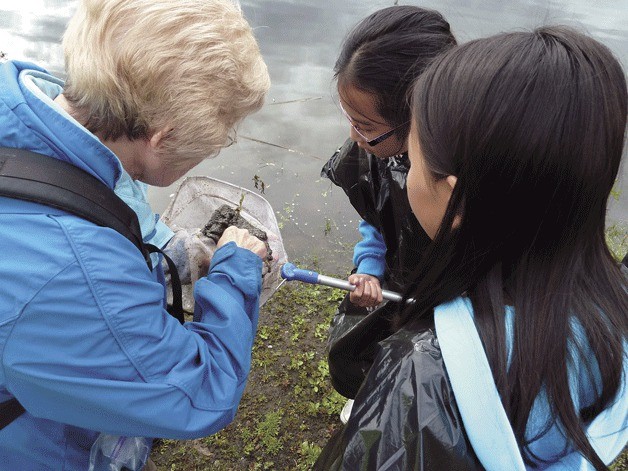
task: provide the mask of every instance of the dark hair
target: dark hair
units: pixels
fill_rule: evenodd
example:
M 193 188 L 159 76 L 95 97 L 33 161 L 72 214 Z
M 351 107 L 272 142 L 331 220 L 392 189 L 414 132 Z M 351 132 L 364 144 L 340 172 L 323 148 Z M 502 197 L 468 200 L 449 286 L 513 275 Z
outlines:
M 392 127 L 401 126 L 396 134 L 404 140 L 409 132 L 410 109 L 408 95 L 415 80 L 438 54 L 454 46 L 456 42 L 448 23 L 438 12 L 412 6 L 394 6 L 379 10 L 365 18 L 353 28 L 344 42 L 339 56 L 334 67 L 334 72 L 340 86 L 350 84 L 375 96 L 378 112 Z
M 604 232 L 607 200 L 618 173 L 624 142 L 628 101 L 625 76 L 619 63 L 605 46 L 582 34 L 563 27 L 543 27 L 531 33 L 510 33 L 470 42 L 441 56 L 418 80 L 413 94 L 413 121 L 427 166 L 434 176 L 455 175 L 458 179 L 438 233 L 407 294 L 417 300 L 415 307 L 399 314 L 402 324 L 417 316 L 429 314 L 432 308 L 466 292 L 473 305 L 475 318 L 500 395 L 526 463 L 538 458 L 528 448 L 531 438 L 524 435 L 531 409 L 541 389 L 545 390 L 552 411 L 545 430 L 556 420 L 576 449 L 599 470 L 606 468 L 586 438 L 582 427 L 612 403 L 621 383 L 627 325 L 628 299 L 626 282 L 606 246 Z M 576 357 L 581 361 L 596 392 L 595 401 L 576 410 L 570 395 L 568 367 Z M 506 305 L 513 305 L 515 314 L 512 355 L 509 363 L 504 319 Z M 598 367 L 602 383 L 594 380 Z

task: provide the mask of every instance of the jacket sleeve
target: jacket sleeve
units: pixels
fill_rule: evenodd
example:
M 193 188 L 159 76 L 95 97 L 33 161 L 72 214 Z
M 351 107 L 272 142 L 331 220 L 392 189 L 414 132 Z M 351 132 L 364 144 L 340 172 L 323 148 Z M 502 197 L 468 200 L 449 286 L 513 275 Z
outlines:
M 7 388 L 32 415 L 88 429 L 121 435 L 186 439 L 209 435 L 223 428 L 233 419 L 249 373 L 251 351 L 257 322 L 262 262 L 255 254 L 229 243 L 216 252 L 209 275 L 197 283 L 195 290 L 197 305 L 194 321 L 181 325 L 163 309 L 164 287 L 154 279 L 136 248 L 112 230 L 96 227 L 74 217 L 60 217 L 60 224 L 74 255 L 33 297 L 25 307 L 6 342 L 3 357 Z
M 364 221 L 359 222 L 359 232 L 363 238 L 354 246 L 353 262 L 357 269 L 357 273 L 369 274 L 382 280 L 385 272 L 385 263 L 386 247 L 382 236 L 376 228 Z

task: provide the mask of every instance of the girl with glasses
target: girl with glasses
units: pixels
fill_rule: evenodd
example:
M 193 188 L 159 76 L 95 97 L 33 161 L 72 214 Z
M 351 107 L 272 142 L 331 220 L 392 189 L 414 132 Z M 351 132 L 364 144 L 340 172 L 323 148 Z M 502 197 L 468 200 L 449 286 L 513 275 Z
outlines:
M 409 153 L 411 165 L 407 183 L 410 206 L 432 241 L 405 295 L 413 298 L 392 321 L 380 318 L 372 324 L 386 332 L 371 354 L 373 361 L 355 401 L 353 412 L 341 436 L 326 448 L 317 469 L 475 469 L 500 470 L 605 470 L 628 442 L 628 347 L 628 284 L 618 262 L 612 258 L 604 238 L 607 202 L 619 170 L 625 141 L 628 95 L 624 70 L 605 45 L 567 28 L 545 27 L 530 33 L 518 32 L 472 41 L 443 54 L 418 80 L 413 92 Z M 440 447 L 433 434 L 440 429 L 465 435 L 471 447 Z M 447 372 L 446 379 L 430 373 L 442 359 Z
M 356 273 L 349 280 L 358 286 L 349 299 L 358 306 L 373 307 L 381 303 L 381 283 L 385 282 L 392 289 L 400 289 L 404 280 L 404 274 L 413 264 L 428 239 L 417 224 L 412 218 L 405 191 L 405 180 L 409 166 L 407 155 L 407 138 L 410 112 L 407 102 L 407 94 L 410 86 L 435 56 L 457 44 L 448 24 L 439 13 L 412 6 L 396 6 L 377 11 L 360 22 L 346 38 L 334 68 L 340 109 L 350 123 L 350 137 L 323 168 L 323 174 L 342 187 L 363 220 L 359 228 L 363 238 L 355 247 L 354 258 Z
M 393 290 L 402 290 L 408 275 L 416 265 L 424 247 L 431 242 L 412 214 L 407 198 L 405 182 L 410 165 L 407 153 L 407 137 L 409 129 L 410 111 L 407 98 L 412 83 L 436 56 L 454 46 L 456 42 L 449 25 L 439 13 L 414 6 L 395 6 L 380 10 L 363 19 L 349 34 L 344 43 L 334 68 L 340 109 L 350 123 L 350 137 L 323 168 L 322 173 L 343 189 L 362 220 L 358 226 L 362 238 L 354 248 L 353 261 L 356 268 L 348 280 L 357 287 L 341 303 L 330 332 L 330 348 L 357 321 L 382 302 L 382 284 Z M 334 377 L 334 386 L 346 397 L 353 397 L 361 383 L 341 374 Z M 394 310 L 395 306 L 383 307 Z

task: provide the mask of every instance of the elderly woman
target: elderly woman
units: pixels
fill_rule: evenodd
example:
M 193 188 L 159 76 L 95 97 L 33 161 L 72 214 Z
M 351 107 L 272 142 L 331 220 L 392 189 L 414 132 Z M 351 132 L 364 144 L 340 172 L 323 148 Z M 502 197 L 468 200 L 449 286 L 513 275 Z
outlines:
M 219 242 L 209 274 L 195 284 L 195 320 L 181 325 L 165 311 L 163 273 L 158 267 L 151 272 L 139 250 L 117 232 L 50 206 L 9 198 L 0 198 L 0 280 L 0 401 L 4 404 L 16 398 L 26 411 L 0 429 L 0 461 L 5 469 L 88 469 L 90 450 L 100 432 L 125 436 L 195 438 L 216 432 L 232 421 L 248 376 L 251 349 L 257 322 L 264 244 L 241 229 L 229 228 Z M 29 150 L 73 164 L 128 197 L 136 182 L 168 186 L 204 159 L 215 155 L 230 142 L 232 130 L 243 118 L 261 107 L 270 79 L 251 30 L 237 5 L 229 0 L 82 0 L 64 35 L 67 80 L 66 84 L 32 64 L 11 61 L 0 64 L 0 146 Z M 139 214 L 143 232 L 160 232 L 153 215 Z

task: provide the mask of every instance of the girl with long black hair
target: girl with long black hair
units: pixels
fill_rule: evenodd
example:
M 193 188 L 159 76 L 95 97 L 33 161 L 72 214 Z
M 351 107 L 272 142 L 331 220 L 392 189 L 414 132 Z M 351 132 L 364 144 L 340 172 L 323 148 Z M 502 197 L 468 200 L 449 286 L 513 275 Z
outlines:
M 618 262 L 613 259 L 603 239 L 607 200 L 618 173 L 625 139 L 628 94 L 623 69 L 605 46 L 583 34 L 561 27 L 544 27 L 530 33 L 519 32 L 473 41 L 445 53 L 418 79 L 413 96 L 413 115 L 409 140 L 408 198 L 415 215 L 433 241 L 405 296 L 413 299 L 389 325 L 385 319 L 371 320 L 371 325 L 387 326 L 391 333 L 373 346 L 372 365 L 357 395 L 352 415 L 340 438 L 326 449 L 318 464 L 327 469 L 405 469 L 500 469 L 603 470 L 621 451 L 628 439 L 627 348 L 628 287 Z M 464 435 L 463 446 L 434 446 L 434 429 Z M 446 374 L 439 379 L 423 366 L 436 363 L 442 354 Z M 429 345 L 421 340 L 435 330 Z M 428 364 L 426 350 L 434 360 Z

